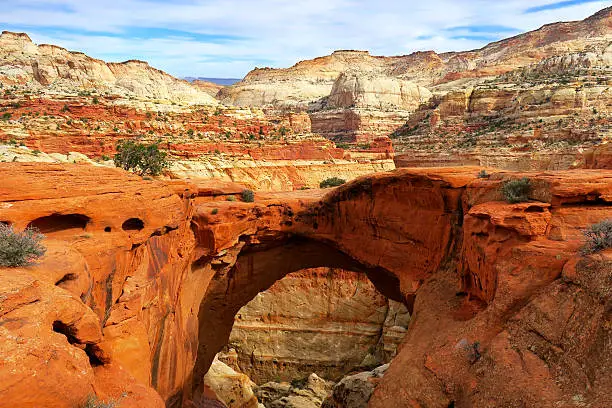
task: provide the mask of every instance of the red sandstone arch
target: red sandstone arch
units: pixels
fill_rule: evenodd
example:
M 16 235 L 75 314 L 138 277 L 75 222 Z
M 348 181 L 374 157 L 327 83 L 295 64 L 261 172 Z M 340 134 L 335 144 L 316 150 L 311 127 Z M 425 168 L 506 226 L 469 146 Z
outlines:
M 296 199 L 289 196 L 250 203 L 198 200 L 185 185 L 141 184 L 141 180 L 115 170 L 101 169 L 94 176 L 79 166 L 5 163 L 8 183 L 2 190 L 0 217 L 21 228 L 33 219 L 51 214 L 79 214 L 85 201 L 92 219 L 87 228 L 111 226 L 114 232 L 125 221 L 126 209 L 145 220 L 145 227 L 139 234 L 98 234 L 95 240 L 80 240 L 75 247 L 86 262 L 79 268 L 92 274 L 85 287 L 76 289 L 73 303 L 98 329 L 123 331 L 119 340 L 139 340 L 142 345 L 123 354 L 100 355 L 119 365 L 144 384 L 153 386 L 170 406 L 178 407 L 190 393 L 193 381 L 189 378 L 198 349 L 198 308 L 229 315 L 234 301 L 241 303 L 289 270 L 349 257 L 349 263 L 365 269 L 373 280 L 386 274 L 396 279 L 382 279 L 398 289 L 404 299 L 415 295 L 414 314 L 405 343 L 371 398 L 370 408 L 477 406 L 563 405 L 580 392 L 595 406 L 603 406 L 610 393 L 611 319 L 609 286 L 612 257 L 610 251 L 586 257 L 576 254 L 583 241 L 582 228 L 612 216 L 612 180 L 609 172 L 589 171 L 520 174 L 497 172 L 487 179 L 476 179 L 477 169 L 412 169 L 366 177 L 334 190 L 324 198 Z M 21 348 L 19 330 L 43 327 L 38 323 L 66 299 L 54 285 L 63 278 L 64 252 L 57 252 L 58 258 L 41 265 L 37 279 L 41 284 L 41 312 L 33 313 L 17 308 L 24 315 L 23 324 L 2 326 L 14 332 L 6 342 Z M 507 178 L 529 176 L 535 184 L 531 203 L 508 204 L 500 200 L 499 185 Z M 295 254 L 288 262 L 277 266 L 271 257 L 277 250 Z M 200 370 L 213 348 L 205 347 L 195 369 Z M 31 376 L 22 374 L 18 378 L 23 387 L 32 387 Z M 101 341 L 97 334 L 81 341 L 99 346 Z M 160 227 L 179 225 L 179 229 L 157 235 Z M 66 385 L 51 381 L 49 396 Z M 5 283 L 26 273 L 5 272 Z M 482 359 L 475 359 L 472 352 L 477 341 Z M 78 383 L 89 390 L 92 377 Z M 122 351 L 111 343 L 105 345 L 112 351 Z M 199 343 L 204 343 L 208 334 L 203 332 Z M 59 350 L 72 347 L 67 340 Z M 38 351 L 51 344 L 40 342 Z
M 235 263 L 229 270 L 220 269 L 210 283 L 199 309 L 199 324 L 198 351 L 193 373 L 193 389 L 196 396 L 200 391 L 201 382 L 216 354 L 227 344 L 236 313 L 259 293 L 266 290 L 276 282 L 290 273 L 305 269 L 320 267 L 338 268 L 351 271 L 365 273 L 381 293 L 393 300 L 405 301 L 399 289 L 399 281 L 393 274 L 380 268 L 364 265 L 337 249 L 325 243 L 298 236 L 280 238 L 276 241 L 269 244 L 247 246 L 242 250 Z
M 308 268 L 325 266 L 365 272 L 378 290 L 389 298 L 404 302 L 411 312 L 417 290 L 425 279 L 434 273 L 455 254 L 462 217 L 462 195 L 466 182 L 473 178 L 473 171 L 447 178 L 433 178 L 425 171 L 401 174 L 383 174 L 354 182 L 337 189 L 317 204 L 308 206 L 299 211 L 289 208 L 282 209 L 283 217 L 274 225 L 266 224 L 265 228 L 256 227 L 239 239 L 244 245 L 234 265 L 219 266 L 207 289 L 199 308 L 198 352 L 192 376 L 192 389 L 184 388 L 187 394 L 199 394 L 201 382 L 214 357 L 227 343 L 236 313 L 259 293 L 289 273 Z M 202 247 L 208 248 L 208 253 L 218 251 L 222 245 L 228 245 L 227 227 L 211 225 L 196 215 L 192 228 Z M 257 225 L 264 211 L 256 207 L 253 211 L 253 224 Z

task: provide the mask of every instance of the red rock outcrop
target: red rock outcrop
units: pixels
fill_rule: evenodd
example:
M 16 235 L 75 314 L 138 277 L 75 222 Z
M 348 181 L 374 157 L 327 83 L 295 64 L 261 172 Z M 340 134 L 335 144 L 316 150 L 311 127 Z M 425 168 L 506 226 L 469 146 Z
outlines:
M 487 179 L 477 179 L 477 168 L 409 169 L 362 178 L 326 193 L 315 190 L 286 193 L 255 193 L 255 203 L 227 201 L 209 188 L 200 197 L 194 184 L 148 181 L 111 169 L 92 170 L 84 165 L 2 164 L 5 181 L 0 188 L 0 219 L 21 228 L 31 223 L 46 233 L 49 252 L 38 265 L 1 271 L 8 296 L 0 306 L 1 358 L 13 366 L 10 387 L 0 386 L 1 403 L 19 402 L 23 407 L 51 404 L 69 407 L 92 392 L 105 399 L 119 397 L 113 377 L 126 384 L 129 398 L 161 402 L 151 387 L 173 408 L 186 404 L 193 394 L 200 401 L 202 378 L 217 352 L 226 344 L 236 312 L 257 294 L 289 272 L 323 266 L 364 272 L 384 295 L 404 302 L 414 314 L 407 337 L 369 402 L 370 407 L 568 405 L 579 399 L 594 406 L 609 406 L 610 334 L 609 292 L 606 288 L 612 270 L 610 250 L 585 257 L 578 253 L 585 226 L 612 217 L 612 175 L 606 170 L 582 170 L 552 173 L 494 173 Z M 528 204 L 502 204 L 500 187 L 505 179 L 529 176 L 533 187 Z M 28 361 L 31 354 L 55 357 L 52 365 L 37 366 L 39 360 Z M 66 382 L 76 390 L 71 396 L 63 396 Z M 65 367 L 77 367 L 77 375 Z M 22 360 L 11 360 L 16 352 Z

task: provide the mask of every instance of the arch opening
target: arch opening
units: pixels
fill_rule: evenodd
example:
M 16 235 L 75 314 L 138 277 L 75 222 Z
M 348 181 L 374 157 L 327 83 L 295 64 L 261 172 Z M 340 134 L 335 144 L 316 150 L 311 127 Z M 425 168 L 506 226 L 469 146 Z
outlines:
M 125 231 L 140 231 L 145 228 L 144 221 L 139 218 L 130 218 L 125 221 L 124 221 L 122 225 L 122 229 Z
M 387 298 L 407 304 L 400 291 L 398 278 L 390 272 L 378 267 L 372 267 L 362 264 L 338 249 L 325 243 L 299 236 L 294 236 L 285 239 L 267 243 L 246 245 L 238 256 L 236 262 L 233 266 L 217 270 L 208 287 L 199 309 L 198 318 L 199 329 L 197 357 L 192 376 L 192 392 L 196 397 L 200 394 L 204 377 L 218 352 L 227 345 L 234 322 L 235 316 L 242 307 L 246 305 L 261 292 L 265 291 L 275 283 L 291 273 L 303 270 L 323 267 L 340 269 L 365 274 L 379 292 Z
M 410 317 L 405 305 L 387 298 L 379 292 L 364 273 L 334 268 L 321 267 L 301 270 L 287 274 L 240 309 L 235 317 L 228 343 L 218 355 L 220 362 L 225 363 L 257 384 L 286 382 L 290 383 L 305 382 L 312 373 L 326 380 L 336 382 L 352 371 L 368 371 L 389 362 L 406 332 Z
M 50 234 L 67 231 L 80 231 L 85 230 L 91 218 L 81 214 L 52 214 L 52 215 L 40 217 L 32 221 L 27 225 L 29 227 L 37 228 L 42 234 Z

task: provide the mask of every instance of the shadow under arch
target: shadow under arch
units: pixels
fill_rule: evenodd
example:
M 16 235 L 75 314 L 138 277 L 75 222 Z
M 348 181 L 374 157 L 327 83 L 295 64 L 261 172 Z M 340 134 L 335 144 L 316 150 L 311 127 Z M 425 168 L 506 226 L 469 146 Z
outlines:
M 228 270 L 219 270 L 213 278 L 200 305 L 198 316 L 199 324 L 197 356 L 191 379 L 192 388 L 184 390 L 197 398 L 202 391 L 203 379 L 217 353 L 228 343 L 236 313 L 259 293 L 266 290 L 289 273 L 305 269 L 320 267 L 327 267 L 365 273 L 379 292 L 391 299 L 406 303 L 411 313 L 413 299 L 407 299 L 401 294 L 398 277 L 382 268 L 366 266 L 334 247 L 322 242 L 299 236 L 294 236 L 282 241 L 270 244 L 248 245 L 240 253 L 234 266 Z

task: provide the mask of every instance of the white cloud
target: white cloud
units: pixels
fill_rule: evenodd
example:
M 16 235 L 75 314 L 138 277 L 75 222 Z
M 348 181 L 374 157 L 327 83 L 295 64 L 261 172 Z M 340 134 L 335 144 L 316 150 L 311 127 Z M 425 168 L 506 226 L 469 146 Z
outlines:
M 99 1 L 66 0 L 13 0 L 3 5 L 0 26 L 28 32 L 36 42 L 54 43 L 70 49 L 83 51 L 94 57 L 113 60 L 142 59 L 177 76 L 241 77 L 255 65 L 281 67 L 289 66 L 300 60 L 327 54 L 336 49 L 367 49 L 376 55 L 397 55 L 419 50 L 445 51 L 471 49 L 483 46 L 487 41 L 452 37 L 445 29 L 456 26 L 493 25 L 513 27 L 521 31 L 528 31 L 550 22 L 582 19 L 608 5 L 606 0 L 537 13 L 523 13 L 527 8 L 551 3 L 553 0 L 509 0 L 501 1 L 479 0 L 383 0 L 375 1 L 353 0 L 179 0 L 172 1 L 150 0 Z M 213 41 L 166 33 L 144 36 L 134 28 L 153 28 L 213 35 L 239 37 L 235 40 Z M 500 39 L 509 33 L 498 33 Z

